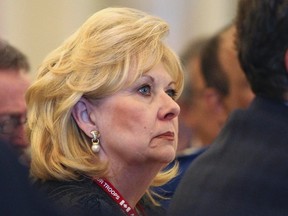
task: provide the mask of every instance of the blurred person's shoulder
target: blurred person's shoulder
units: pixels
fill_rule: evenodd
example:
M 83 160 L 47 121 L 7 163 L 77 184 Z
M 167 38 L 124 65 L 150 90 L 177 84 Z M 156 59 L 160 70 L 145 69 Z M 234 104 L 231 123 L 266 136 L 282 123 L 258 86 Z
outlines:
M 0 192 L 1 196 L 0 209 L 1 215 L 12 215 L 33 216 L 37 216 L 41 215 L 43 216 L 60 215 L 49 203 L 44 196 L 36 191 L 31 185 L 28 176 L 29 172 L 28 168 L 19 163 L 17 155 L 14 151 L 9 144 L 4 141 L 0 141 L 0 170 L 2 174 L 0 180 Z

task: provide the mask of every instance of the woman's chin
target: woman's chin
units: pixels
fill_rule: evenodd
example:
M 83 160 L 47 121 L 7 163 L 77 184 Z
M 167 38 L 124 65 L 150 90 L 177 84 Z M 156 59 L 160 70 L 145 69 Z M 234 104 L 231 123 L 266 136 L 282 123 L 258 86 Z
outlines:
M 159 154 L 157 158 L 156 156 L 156 160 L 157 160 L 162 163 L 165 164 L 167 164 L 171 162 L 175 159 L 176 155 L 176 150 L 173 148 L 167 148 L 169 149 L 165 149 L 165 151 L 163 151 L 160 153 Z

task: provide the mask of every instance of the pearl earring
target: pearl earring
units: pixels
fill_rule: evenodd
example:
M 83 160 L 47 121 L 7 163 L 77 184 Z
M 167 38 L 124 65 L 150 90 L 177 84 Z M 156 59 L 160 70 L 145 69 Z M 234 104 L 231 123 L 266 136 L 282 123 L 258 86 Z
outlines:
M 94 153 L 98 153 L 100 150 L 100 143 L 99 139 L 100 135 L 99 131 L 96 131 L 94 130 L 90 132 L 92 135 L 93 136 L 91 140 L 92 141 L 92 145 L 91 148 Z

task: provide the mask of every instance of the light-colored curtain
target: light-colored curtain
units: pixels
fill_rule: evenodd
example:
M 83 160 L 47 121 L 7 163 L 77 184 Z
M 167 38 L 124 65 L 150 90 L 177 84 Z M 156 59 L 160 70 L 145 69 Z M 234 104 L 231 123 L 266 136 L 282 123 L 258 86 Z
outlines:
M 212 34 L 220 28 L 233 20 L 236 12 L 237 0 L 144 0 L 146 1 L 138 0 L 51 0 L 47 1 L 31 0 L 0 0 L 0 36 L 23 51 L 28 57 L 32 66 L 32 76 L 38 66 L 46 55 L 77 29 L 85 20 L 95 12 L 103 8 L 113 6 L 134 7 L 161 17 L 169 23 L 171 29 L 167 42 L 177 53 L 180 53 L 185 47 L 188 42 L 203 35 L 208 35 Z

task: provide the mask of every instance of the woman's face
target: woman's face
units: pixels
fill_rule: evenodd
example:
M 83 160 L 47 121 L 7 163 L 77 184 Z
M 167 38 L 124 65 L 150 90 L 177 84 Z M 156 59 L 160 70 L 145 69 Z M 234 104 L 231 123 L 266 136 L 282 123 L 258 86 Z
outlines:
M 132 164 L 155 162 L 159 162 L 165 164 L 174 159 L 178 140 L 178 116 L 180 109 L 178 105 L 174 100 L 176 94 L 174 82 L 161 62 L 142 76 L 131 86 L 103 99 L 97 101 L 92 111 L 95 117 L 95 121 L 98 129 L 101 135 L 100 140 L 101 146 L 100 155 L 108 160 L 114 159 L 117 161 Z

